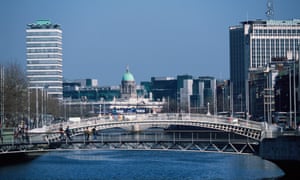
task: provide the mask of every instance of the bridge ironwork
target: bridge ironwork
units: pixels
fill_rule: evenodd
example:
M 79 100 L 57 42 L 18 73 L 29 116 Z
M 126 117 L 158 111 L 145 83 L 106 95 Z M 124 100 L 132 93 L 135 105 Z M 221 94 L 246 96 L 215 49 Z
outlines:
M 156 149 L 166 150 L 166 149 L 199 151 L 239 153 L 257 153 L 257 148 L 265 133 L 265 124 L 241 119 L 234 119 L 226 117 L 198 115 L 194 114 L 154 114 L 146 115 L 125 116 L 120 120 L 109 119 L 106 117 L 88 118 L 74 123 L 68 122 L 53 124 L 42 129 L 35 129 L 30 132 L 30 141 L 26 142 L 20 140 L 16 141 L 6 142 L 0 145 L 0 154 L 11 152 L 40 151 L 48 151 L 64 149 L 82 149 L 87 148 L 116 149 L 143 149 L 147 150 Z M 205 130 L 179 130 L 150 131 L 144 130 L 148 128 L 158 127 L 166 129 L 173 125 L 199 127 L 207 129 Z M 109 129 L 111 128 L 129 128 L 135 132 L 134 134 L 114 133 L 101 133 L 101 130 Z M 72 141 L 65 139 L 61 139 L 59 129 L 60 125 L 65 129 L 68 125 L 72 135 Z M 91 129 L 95 127 L 98 133 L 97 139 L 87 140 L 84 137 L 84 133 L 87 128 Z
M 128 127 L 139 128 L 138 126 L 159 127 L 167 127 L 173 125 L 189 126 L 207 128 L 227 132 L 232 132 L 248 138 L 253 139 L 259 141 L 264 137 L 266 127 L 264 123 L 228 117 L 212 116 L 201 115 L 197 114 L 158 114 L 154 115 L 139 115 L 128 117 L 125 116 L 122 120 L 114 120 L 106 119 L 102 117 L 92 118 L 85 119 L 80 122 L 74 123 L 66 122 L 61 124 L 57 124 L 49 126 L 46 130 L 49 132 L 57 132 L 60 126 L 66 127 L 69 126 L 73 136 L 76 135 L 83 134 L 86 128 L 91 128 L 95 127 L 97 131 L 98 130 L 109 129 L 109 128 Z M 59 134 L 55 133 L 48 136 L 48 141 L 55 141 L 59 136 Z

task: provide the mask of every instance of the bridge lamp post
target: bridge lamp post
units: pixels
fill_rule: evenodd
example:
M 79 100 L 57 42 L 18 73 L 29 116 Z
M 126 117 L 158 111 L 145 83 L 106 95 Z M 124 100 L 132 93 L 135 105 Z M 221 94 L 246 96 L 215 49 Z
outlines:
M 66 121 L 66 99 L 62 100 L 64 101 L 63 105 L 64 103 L 64 118 Z
M 297 49 L 297 53 L 298 52 L 295 60 L 294 61 L 294 125 L 296 130 L 297 128 L 297 122 L 296 118 L 297 106 L 296 91 L 296 67 L 295 63 L 298 62 L 298 82 L 300 78 L 299 79 L 300 74 L 299 67 L 299 58 L 300 52 L 300 48 L 298 45 Z M 298 84 L 298 88 L 299 90 L 299 86 Z
M 294 114 L 294 118 L 293 116 L 294 120 L 294 124 L 291 124 L 292 127 L 293 125 L 295 129 L 297 128 L 296 115 L 297 110 L 296 109 L 296 85 L 295 81 L 296 77 L 296 71 L 295 73 L 296 69 L 295 66 L 296 60 L 294 60 L 292 61 L 293 65 L 293 95 L 290 95 L 290 97 L 293 96 L 293 103 L 294 109 L 293 107 Z
M 4 76 L 4 66 L 0 65 L 0 87 L 1 95 L 0 100 L 1 98 L 1 102 L 0 107 L 1 105 L 0 114 L 1 121 L 0 124 L 1 127 L 0 132 L 1 136 L 3 135 L 4 117 L 5 119 L 4 110 L 4 79 L 5 81 Z M 3 137 L 0 137 L 1 138 Z
M 39 104 L 38 100 L 39 102 L 38 98 L 39 92 L 38 93 L 38 89 L 36 86 L 35 90 L 36 92 L 35 96 L 36 95 L 35 101 L 36 100 L 35 104 L 36 108 L 35 106 L 36 110 L 35 112 L 36 114 L 36 123 L 35 121 L 36 125 L 35 124 L 36 128 L 38 128 L 39 120 Z
M 27 114 L 28 112 L 27 117 L 27 124 L 29 128 L 35 128 L 31 126 L 35 123 L 30 119 L 32 119 L 31 114 L 31 105 L 32 101 L 31 103 L 32 93 L 33 93 L 32 88 L 29 88 L 28 86 L 27 93 Z
M 48 85 L 45 85 L 45 86 L 41 88 L 41 114 L 42 125 L 43 127 L 46 123 L 47 119 L 47 109 L 48 93 Z
M 295 80 L 296 76 L 295 72 L 296 70 L 295 65 L 296 61 L 294 60 L 288 60 L 289 65 L 288 70 L 289 68 L 289 126 L 292 127 L 294 126 L 295 130 L 297 128 L 296 125 L 296 90 L 295 92 L 296 86 Z M 292 69 L 293 67 L 293 82 L 292 81 Z M 292 113 L 294 113 L 294 117 L 292 116 Z M 294 118 L 294 124 L 293 122 L 292 118 Z M 293 106 L 295 107 L 293 109 L 292 105 Z M 293 84 L 293 86 L 292 87 L 292 82 Z M 290 66 L 294 66 L 292 67 Z M 293 104 L 292 103 L 293 101 Z
M 225 93 L 224 87 L 223 85 L 222 90 L 222 112 L 224 112 L 224 107 L 225 105 L 224 104 L 225 95 L 224 91 Z
M 242 98 L 243 98 L 242 94 L 239 94 L 238 97 L 240 100 L 240 112 L 242 112 L 243 111 L 242 106 L 243 103 Z
M 102 105 L 100 103 L 99 108 L 99 117 L 101 117 L 101 109 Z
M 210 104 L 208 101 L 207 106 L 207 115 L 211 115 L 210 112 L 209 106 Z
M 292 102 L 292 96 L 291 98 L 292 93 L 291 90 L 292 92 L 291 83 L 291 67 L 289 67 L 289 125 L 291 128 L 292 124 L 292 104 L 291 100 Z
M 47 114 L 48 102 L 48 89 L 49 85 L 47 85 L 44 87 L 45 91 L 45 96 L 46 94 L 45 99 L 45 113 L 46 123 L 47 125 L 48 118 Z

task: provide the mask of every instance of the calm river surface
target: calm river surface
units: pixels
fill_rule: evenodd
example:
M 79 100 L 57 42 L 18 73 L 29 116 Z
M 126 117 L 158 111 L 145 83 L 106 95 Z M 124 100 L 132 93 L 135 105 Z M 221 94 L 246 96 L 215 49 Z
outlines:
M 120 179 L 124 180 L 131 179 L 141 180 L 145 179 L 162 180 L 167 179 L 178 180 L 185 179 L 189 180 L 200 179 L 226 179 L 230 180 L 237 179 L 247 179 L 251 180 L 256 179 L 275 179 L 274 177 L 282 176 L 283 172 L 275 165 L 258 157 L 250 155 L 242 155 L 211 153 L 205 153 L 185 151 L 164 151 L 156 150 L 152 151 L 136 150 L 79 150 L 75 151 L 55 152 L 48 153 L 30 162 L 22 164 L 3 167 L 0 167 L 0 180 L 13 180 L 17 179 L 24 180 L 29 180 L 33 179 L 42 180 L 55 180 L 86 179 L 113 179 L 117 180 Z

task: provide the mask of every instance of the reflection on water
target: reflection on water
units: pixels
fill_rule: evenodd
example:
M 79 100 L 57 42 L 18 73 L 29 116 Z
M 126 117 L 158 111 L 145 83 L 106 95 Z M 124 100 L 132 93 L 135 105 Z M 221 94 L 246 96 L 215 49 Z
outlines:
M 0 167 L 0 175 L 1 179 L 7 179 L 11 180 L 16 179 L 250 179 L 267 179 L 282 176 L 283 172 L 275 165 L 256 156 L 248 155 L 221 154 L 215 153 L 204 153 L 185 151 L 162 151 L 156 150 L 152 151 L 136 150 L 80 150 L 76 151 L 54 152 L 44 155 L 28 163 L 4 167 Z

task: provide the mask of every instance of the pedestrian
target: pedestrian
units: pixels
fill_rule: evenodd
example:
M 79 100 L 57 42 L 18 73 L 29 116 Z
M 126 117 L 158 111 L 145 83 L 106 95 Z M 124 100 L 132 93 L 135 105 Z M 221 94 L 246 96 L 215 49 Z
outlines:
M 86 127 L 86 129 L 84 133 L 85 135 L 85 140 L 88 141 L 89 141 L 90 132 L 88 127 Z
M 71 134 L 71 132 L 68 125 L 67 128 L 65 130 L 66 137 L 71 141 L 72 141 Z
M 3 128 L 2 130 L 2 125 L 0 121 L 0 135 L 1 145 L 3 142 L 3 138 L 2 134 L 4 134 L 2 132 Z
M 24 134 L 26 143 L 29 143 L 30 142 L 28 130 L 28 126 L 26 125 L 24 129 Z
M 1 144 L 3 144 L 3 139 L 2 132 L 1 123 L 0 126 L 0 136 Z
M 96 128 L 95 126 L 92 130 L 93 138 L 93 140 L 96 140 L 97 139 L 97 135 Z
M 21 129 L 18 125 L 16 128 L 15 126 L 14 133 L 14 142 L 16 143 L 20 143 L 21 141 L 21 137 L 20 139 L 21 133 Z
M 62 124 L 61 123 L 59 128 L 60 138 L 59 136 L 60 140 L 63 140 L 64 138 L 64 132 Z

